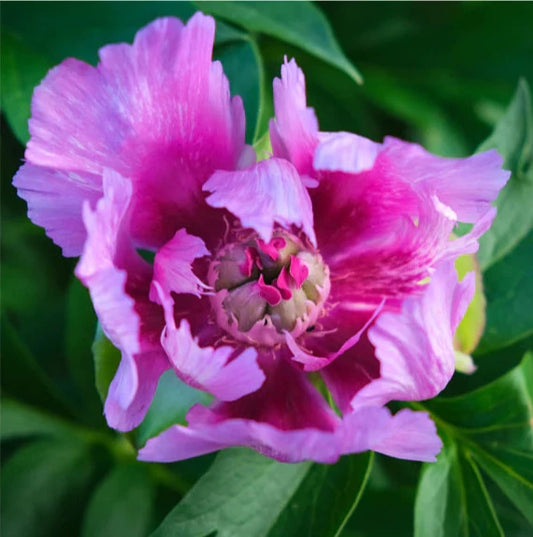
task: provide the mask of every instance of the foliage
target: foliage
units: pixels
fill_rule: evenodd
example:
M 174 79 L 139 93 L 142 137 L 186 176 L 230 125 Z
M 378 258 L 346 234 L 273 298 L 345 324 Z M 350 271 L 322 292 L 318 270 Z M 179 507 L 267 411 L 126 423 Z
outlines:
M 310 3 L 67 2 L 2 3 L 2 239 L 2 536 L 76 536 L 263 536 L 378 537 L 382 535 L 516 537 L 529 534 L 533 525 L 533 355 L 525 353 L 533 349 L 533 121 L 527 80 L 533 80 L 531 57 L 532 4 Z M 307 75 L 308 97 L 324 130 L 348 130 L 379 140 L 387 133 L 423 143 L 429 150 L 445 155 L 464 156 L 478 149 L 498 148 L 513 176 L 497 202 L 499 214 L 478 255 L 486 299 L 486 329 L 473 355 L 478 369 L 474 375 L 456 375 L 441 397 L 418 406 L 432 413 L 445 444 L 437 463 L 421 465 L 365 454 L 343 458 L 336 465 L 282 464 L 241 448 L 172 465 L 137 463 L 134 448 L 172 423 L 183 422 L 185 409 L 203 396 L 168 375 L 162 377 L 155 400 L 144 423 L 128 437 L 109 431 L 101 414 L 102 402 L 118 362 L 117 352 L 99 331 L 93 344 L 96 322 L 86 290 L 71 276 L 73 266 L 26 217 L 26 208 L 9 184 L 23 156 L 32 90 L 51 67 L 70 55 L 95 64 L 97 49 L 106 43 L 131 40 L 136 30 L 159 15 L 189 16 L 198 8 L 217 17 L 216 57 L 222 61 L 233 91 L 244 96 L 248 142 L 269 147 L 263 136 L 272 113 L 271 84 L 285 54 L 295 56 Z

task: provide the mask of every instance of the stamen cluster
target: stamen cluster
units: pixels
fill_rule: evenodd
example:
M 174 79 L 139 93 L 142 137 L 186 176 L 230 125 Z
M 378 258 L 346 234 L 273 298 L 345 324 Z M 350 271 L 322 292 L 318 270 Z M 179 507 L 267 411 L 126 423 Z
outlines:
M 210 267 L 208 279 L 215 292 L 211 299 L 217 320 L 220 326 L 237 339 L 251 343 L 270 346 L 284 342 L 284 333 L 289 332 L 295 337 L 312 328 L 320 314 L 330 289 L 329 271 L 319 253 L 306 246 L 295 236 L 285 232 L 279 232 L 267 243 L 256 234 L 247 240 L 226 245 L 219 251 Z

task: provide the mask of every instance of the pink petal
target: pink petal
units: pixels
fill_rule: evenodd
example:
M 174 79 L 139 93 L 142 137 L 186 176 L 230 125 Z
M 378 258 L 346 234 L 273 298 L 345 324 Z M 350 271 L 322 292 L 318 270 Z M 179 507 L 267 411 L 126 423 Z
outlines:
M 344 413 L 348 413 L 352 411 L 351 402 L 357 392 L 374 380 L 380 377 L 380 364 L 375 355 L 375 350 L 368 340 L 366 333 L 354 346 L 323 368 L 320 373 L 326 384 L 338 408 Z
M 284 360 L 280 358 L 267 369 L 267 379 L 259 391 L 231 403 L 219 403 L 209 409 L 196 405 L 187 415 L 189 427 L 175 426 L 149 441 L 139 454 L 142 460 L 177 460 L 235 445 L 247 445 L 266 455 L 283 461 L 294 462 L 311 458 L 323 462 L 333 462 L 339 457 L 339 451 L 334 441 L 334 433 L 339 421 L 320 395 L 303 374 L 290 367 Z
M 201 185 L 217 169 L 231 169 L 250 161 L 250 150 L 244 146 L 244 111 L 240 98 L 231 99 L 228 82 L 219 62 L 211 62 L 214 33 L 214 19 L 197 13 L 185 26 L 176 18 L 158 19 L 137 33 L 133 45 L 122 44 L 105 46 L 100 52 L 101 63 L 96 68 L 71 59 L 51 70 L 34 94 L 30 124 L 31 139 L 26 152 L 27 162 L 67 173 L 90 174 L 94 189 L 101 190 L 101 175 L 107 166 L 133 181 L 131 227 L 137 246 L 158 247 L 171 239 L 176 229 L 187 226 L 190 232 L 198 235 L 202 229 L 208 239 L 222 221 L 203 201 Z M 65 187 L 59 183 L 54 189 L 61 196 Z
M 261 392 L 267 390 L 267 382 L 259 392 L 245 398 L 246 402 L 223 403 L 209 409 L 198 405 L 194 406 L 187 415 L 189 426 L 175 425 L 156 437 L 149 440 L 139 454 L 140 460 L 167 462 L 188 458 L 232 446 L 248 446 L 265 455 L 284 462 L 296 462 L 307 460 L 331 463 L 337 461 L 340 455 L 373 449 L 389 455 L 415 460 L 434 460 L 441 446 L 434 425 L 425 413 L 403 410 L 393 417 L 386 408 L 371 408 L 337 419 L 328 416 L 322 425 L 314 419 L 304 418 L 316 410 L 315 402 L 302 392 L 289 398 L 286 391 L 278 390 L 278 411 L 274 406 L 272 398 L 268 398 L 266 408 L 261 402 Z M 290 402 L 297 406 L 292 416 L 287 413 L 294 408 L 290 403 L 281 413 L 281 406 Z M 297 410 L 302 410 L 304 419 L 295 419 Z M 294 387 L 302 389 L 301 382 Z
M 20 168 L 14 178 L 13 183 L 18 191 L 18 195 L 28 203 L 28 215 L 32 222 L 44 228 L 47 234 L 56 244 L 62 248 L 64 256 L 71 257 L 80 255 L 87 235 L 81 216 L 83 202 L 87 200 L 93 208 L 102 194 L 99 179 L 87 173 L 79 172 L 66 172 L 40 167 L 27 163 Z
M 152 289 L 158 293 L 158 302 L 163 305 L 165 312 L 166 325 L 161 338 L 162 345 L 177 375 L 186 383 L 196 388 L 209 392 L 222 401 L 232 401 L 240 398 L 259 389 L 263 383 L 265 375 L 257 363 L 257 351 L 253 348 L 248 348 L 237 355 L 236 349 L 229 346 L 209 347 L 200 347 L 196 339 L 192 337 L 190 325 L 186 319 L 182 319 L 179 328 L 175 325 L 173 300 L 165 292 L 156 281 Z
M 274 306 L 280 303 L 282 299 L 282 292 L 278 289 L 272 285 L 266 284 L 264 280 L 263 274 L 261 274 L 257 283 L 259 290 L 259 294 L 263 299 L 267 300 L 270 305 Z M 285 290 L 282 291 L 285 292 Z
M 426 278 L 440 261 L 477 251 L 479 237 L 490 225 L 495 213 L 490 205 L 508 177 L 508 173 L 500 169 L 501 160 L 494 151 L 464 159 L 447 159 L 431 155 L 417 145 L 389 138 L 381 145 L 350 134 L 321 134 L 321 142 L 315 153 L 315 164 L 320 182 L 318 188 L 310 190 L 318 241 L 323 256 L 330 267 L 333 284 L 343 296 L 374 304 L 384 297 L 401 297 L 416 292 L 420 281 Z M 452 230 L 458 221 L 474 222 L 473 230 L 459 239 L 451 240 Z
M 438 436 L 435 425 L 426 412 L 414 412 L 408 409 L 403 409 L 393 416 L 386 407 L 371 407 L 346 416 L 341 433 L 344 437 L 343 453 L 349 453 L 370 449 L 396 458 L 419 461 L 434 462 L 442 447 L 442 442 Z
M 123 230 L 127 227 L 131 196 L 131 183 L 112 170 L 104 170 L 104 195 L 98 202 L 94 211 L 85 202 L 83 214 L 87 235 L 84 251 L 75 273 L 89 289 L 95 309 L 105 334 L 122 353 L 121 364 L 110 386 L 105 406 L 105 412 L 109 425 L 123 431 L 132 429 L 141 422 L 151 402 L 160 374 L 168 368 L 168 362 L 158 340 L 163 324 L 161 308 L 148 301 L 147 293 L 152 269 L 135 253 Z
M 297 288 L 300 288 L 309 275 L 309 268 L 297 257 L 291 254 L 290 259 L 290 274 L 294 280 Z
M 306 103 L 305 77 L 293 58 L 289 63 L 286 58 L 281 68 L 281 79 L 275 78 L 273 83 L 275 119 L 270 121 L 270 135 L 274 156 L 286 159 L 293 163 L 300 174 L 305 175 L 312 175 L 313 154 L 318 141 L 318 123 L 312 108 L 307 108 Z
M 437 194 L 439 199 L 456 213 L 459 221 L 473 223 L 477 221 L 491 208 L 491 204 L 510 177 L 510 172 L 502 169 L 503 159 L 494 149 L 465 158 L 445 158 L 430 154 L 420 146 L 387 136 L 384 141 L 384 150 L 388 159 L 392 164 L 396 173 L 414 184 L 424 184 Z
M 212 207 L 225 208 L 239 218 L 243 227 L 254 229 L 264 241 L 269 242 L 272 237 L 273 227 L 277 223 L 286 228 L 294 225 L 302 228 L 312 242 L 316 242 L 313 226 L 313 215 L 309 196 L 295 168 L 285 160 L 273 158 L 260 162 L 248 169 L 234 172 L 218 171 L 205 183 L 203 189 L 212 193 L 205 199 Z
M 408 298 L 404 301 L 401 311 L 396 313 L 391 312 L 383 313 L 369 331 L 369 338 L 376 349 L 376 355 L 380 362 L 380 376 L 357 393 L 351 403 L 354 409 L 369 405 L 374 406 L 384 404 L 392 400 L 423 400 L 433 397 L 443 390 L 453 374 L 455 361 L 453 345 L 453 336 L 458 323 L 463 316 L 474 292 L 474 274 L 470 273 L 459 284 L 453 263 L 447 261 L 438 267 L 422 295 Z
M 171 292 L 182 293 L 190 293 L 199 297 L 202 291 L 208 287 L 193 273 L 192 264 L 195 259 L 210 254 L 203 241 L 199 238 L 188 234 L 183 228 L 175 233 L 174 237 L 157 252 L 154 261 L 153 278 L 150 290 L 150 300 L 159 303 L 159 295 L 154 286 L 156 281 L 164 293 L 169 296 Z
M 359 173 L 371 169 L 381 148 L 381 145 L 363 137 L 350 133 L 342 132 L 336 133 L 321 133 L 320 138 L 320 143 L 315 151 L 313 165 L 315 170 L 330 171 L 336 171 L 348 173 Z
M 350 334 L 335 351 L 326 352 L 321 355 L 320 353 L 314 354 L 304 351 L 296 342 L 289 332 L 285 333 L 287 345 L 293 355 L 292 359 L 303 364 L 305 371 L 315 371 L 325 367 L 348 351 L 359 342 L 363 334 L 379 314 L 382 306 L 380 305 L 374 311 L 371 316 L 367 317 L 365 323 L 356 331 Z M 330 312 L 328 321 L 331 323 L 338 319 L 338 316 L 341 310 L 337 309 L 335 316 Z M 312 336 L 306 339 L 313 345 Z M 322 338 L 329 339 L 327 332 Z M 322 342 L 317 342 L 318 346 Z

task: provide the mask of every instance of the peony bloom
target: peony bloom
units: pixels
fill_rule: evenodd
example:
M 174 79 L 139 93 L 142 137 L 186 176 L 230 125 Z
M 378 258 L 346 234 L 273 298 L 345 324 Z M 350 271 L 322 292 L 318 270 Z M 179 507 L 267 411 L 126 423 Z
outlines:
M 458 282 L 453 263 L 458 255 L 474 252 L 496 213 L 491 204 L 508 177 L 495 150 L 464 159 L 445 159 L 431 155 L 419 146 L 388 137 L 381 145 L 350 133 L 320 133 L 313 110 L 306 105 L 304 76 L 294 61 L 286 62 L 274 84 L 275 118 L 270 125 L 273 156 L 256 164 L 253 150 L 244 143 L 244 113 L 240 97 L 230 98 L 229 87 L 219 62 L 211 62 L 215 21 L 198 13 L 185 25 L 173 18 L 159 19 L 137 33 L 133 45 L 110 45 L 100 50 L 100 64 L 95 68 L 70 58 L 51 71 L 34 93 L 26 160 L 13 182 L 29 207 L 29 215 L 70 256 L 82 255 L 75 273 L 89 289 L 102 329 L 123 354 L 104 407 L 108 425 L 124 432 L 137 426 L 144 418 L 161 374 L 170 367 L 186 383 L 215 397 L 210 406 L 194 405 L 187 414 L 188 426 L 176 425 L 148 441 L 139 456 L 144 460 L 173 461 L 240 444 L 280 460 L 334 462 L 340 455 L 370 449 L 400 458 L 433 461 L 442 446 L 429 415 L 405 409 L 393 415 L 384 404 L 432 398 L 444 388 L 454 372 L 453 334 L 474 292 L 473 274 Z M 468 235 L 453 239 L 452 232 L 458 221 L 473 224 Z M 152 264 L 139 255 L 141 249 L 155 253 Z

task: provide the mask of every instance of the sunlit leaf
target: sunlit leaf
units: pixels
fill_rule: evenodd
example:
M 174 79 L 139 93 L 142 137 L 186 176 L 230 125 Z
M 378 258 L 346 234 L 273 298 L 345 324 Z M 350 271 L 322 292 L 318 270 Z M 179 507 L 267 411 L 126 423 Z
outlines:
M 99 323 L 98 323 L 95 336 L 92 347 L 92 350 L 94 362 L 95 378 L 96 387 L 103 402 L 106 399 L 109 386 L 114 377 L 119 365 L 121 357 L 120 352 L 105 335 Z

